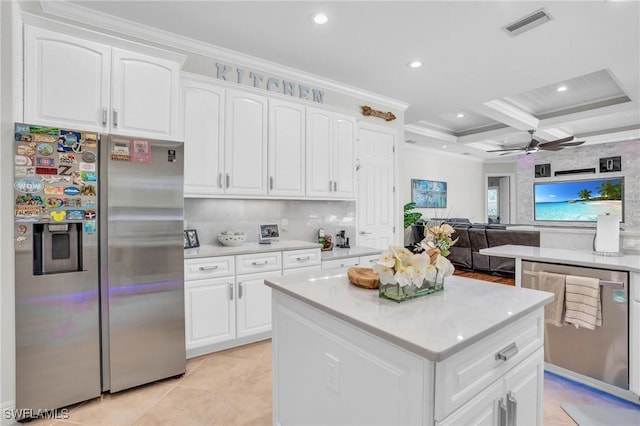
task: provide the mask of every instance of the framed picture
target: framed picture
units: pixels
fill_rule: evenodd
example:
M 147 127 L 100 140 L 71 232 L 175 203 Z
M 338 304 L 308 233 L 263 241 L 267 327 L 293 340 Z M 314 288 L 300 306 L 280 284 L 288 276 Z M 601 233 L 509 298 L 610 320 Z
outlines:
M 412 201 L 416 203 L 416 207 L 421 208 L 447 208 L 447 182 L 412 179 L 411 184 Z
M 277 224 L 259 224 L 259 243 L 269 243 L 273 240 L 277 240 L 280 237 L 279 232 L 279 228 Z
M 185 249 L 199 247 L 199 242 L 197 234 L 197 231 L 194 229 L 189 229 L 184 231 L 184 247 Z

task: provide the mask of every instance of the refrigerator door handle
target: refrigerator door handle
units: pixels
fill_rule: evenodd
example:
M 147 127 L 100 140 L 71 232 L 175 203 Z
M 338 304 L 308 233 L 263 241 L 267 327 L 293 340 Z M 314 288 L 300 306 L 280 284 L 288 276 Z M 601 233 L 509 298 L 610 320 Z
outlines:
M 105 107 L 103 107 L 102 112 L 102 125 L 105 126 L 107 125 L 108 109 Z

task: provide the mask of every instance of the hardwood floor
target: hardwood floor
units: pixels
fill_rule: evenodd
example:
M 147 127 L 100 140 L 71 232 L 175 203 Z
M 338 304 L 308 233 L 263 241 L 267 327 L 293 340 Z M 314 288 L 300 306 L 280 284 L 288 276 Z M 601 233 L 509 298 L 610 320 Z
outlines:
M 486 273 L 465 271 L 456 269 L 454 272 L 454 275 L 459 276 L 486 281 L 515 286 L 515 279 L 511 278 L 494 275 Z

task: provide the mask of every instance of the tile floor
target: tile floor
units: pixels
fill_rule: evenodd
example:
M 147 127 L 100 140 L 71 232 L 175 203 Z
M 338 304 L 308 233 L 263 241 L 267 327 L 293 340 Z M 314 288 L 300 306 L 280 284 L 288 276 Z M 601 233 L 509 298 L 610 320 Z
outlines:
M 192 359 L 187 362 L 187 372 L 182 378 L 167 380 L 93 400 L 70 407 L 68 420 L 39 420 L 31 422 L 25 426 L 114 425 L 165 425 L 169 426 L 186 425 L 270 425 L 272 412 L 271 381 L 271 341 L 267 340 Z M 544 394 L 544 424 L 548 426 L 572 426 L 576 424 L 559 406 L 563 402 L 599 404 L 605 409 L 611 406 L 631 406 L 633 405 L 546 372 Z

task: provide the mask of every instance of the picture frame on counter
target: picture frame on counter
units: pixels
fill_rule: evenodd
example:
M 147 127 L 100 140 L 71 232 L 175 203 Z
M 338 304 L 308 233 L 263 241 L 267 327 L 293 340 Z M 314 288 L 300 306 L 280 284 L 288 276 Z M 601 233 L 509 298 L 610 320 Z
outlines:
M 198 237 L 196 229 L 188 229 L 184 231 L 184 249 L 193 248 L 195 248 L 200 246 Z

